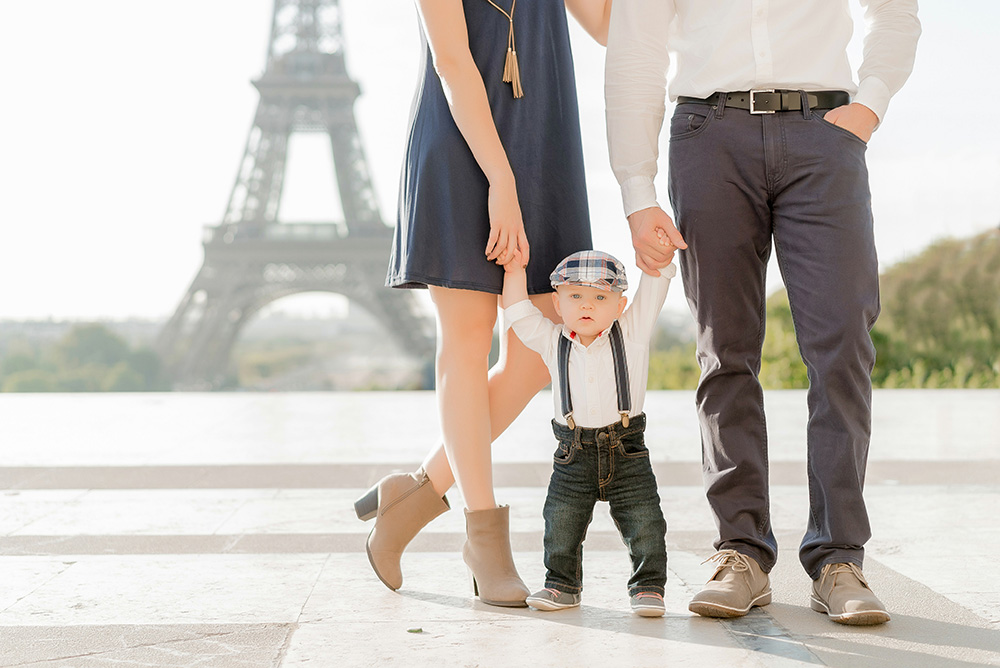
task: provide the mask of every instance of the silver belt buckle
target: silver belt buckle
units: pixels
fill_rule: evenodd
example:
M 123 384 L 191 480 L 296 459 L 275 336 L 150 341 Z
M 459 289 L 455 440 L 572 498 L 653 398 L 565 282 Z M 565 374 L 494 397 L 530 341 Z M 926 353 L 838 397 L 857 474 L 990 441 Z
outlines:
M 775 113 L 775 110 L 757 110 L 755 96 L 759 93 L 774 93 L 776 89 L 758 89 L 749 91 L 750 98 L 749 105 L 750 106 L 749 113 L 752 114 L 771 114 Z

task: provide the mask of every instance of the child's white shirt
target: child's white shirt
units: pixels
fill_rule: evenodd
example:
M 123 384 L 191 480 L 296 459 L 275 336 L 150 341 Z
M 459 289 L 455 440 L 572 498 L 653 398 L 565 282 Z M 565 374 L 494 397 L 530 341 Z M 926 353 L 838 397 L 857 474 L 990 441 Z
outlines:
M 607 426 L 619 420 L 613 358 L 607 329 L 588 346 L 583 346 L 565 325 L 557 325 L 544 316 L 529 300 L 523 300 L 504 309 L 505 327 L 510 327 L 527 347 L 539 353 L 548 368 L 551 377 L 555 421 L 565 425 L 566 421 L 561 411 L 558 366 L 558 349 L 560 336 L 571 340 L 569 381 L 574 420 L 579 427 L 595 428 Z M 634 297 L 618 321 L 622 330 L 628 367 L 631 401 L 630 417 L 642 413 L 648 376 L 649 343 L 669 288 L 670 280 L 676 275 L 676 266 L 672 264 L 660 270 L 660 277 L 653 277 L 643 272 Z

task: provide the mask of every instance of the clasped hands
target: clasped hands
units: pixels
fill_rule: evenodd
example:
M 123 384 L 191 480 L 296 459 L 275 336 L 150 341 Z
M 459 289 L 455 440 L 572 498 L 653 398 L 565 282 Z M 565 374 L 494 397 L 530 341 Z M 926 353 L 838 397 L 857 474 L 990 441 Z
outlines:
M 529 259 L 529 245 L 524 229 L 523 220 L 518 200 L 515 182 L 512 175 L 507 179 L 498 179 L 496 183 L 491 182 L 488 197 L 488 211 L 490 226 L 490 231 L 485 250 L 486 259 L 503 267 L 513 261 L 516 254 L 525 267 Z
M 659 270 L 667 266 L 673 261 L 675 251 L 688 248 L 687 244 L 669 216 L 659 206 L 636 211 L 627 217 L 631 231 L 637 266 L 644 272 L 653 276 L 660 276 Z

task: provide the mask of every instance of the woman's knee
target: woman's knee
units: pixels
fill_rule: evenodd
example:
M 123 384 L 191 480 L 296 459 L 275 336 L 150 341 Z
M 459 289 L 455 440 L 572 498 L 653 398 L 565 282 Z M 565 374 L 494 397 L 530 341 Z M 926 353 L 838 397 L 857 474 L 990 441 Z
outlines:
M 492 371 L 494 375 L 516 374 L 518 383 L 527 388 L 533 388 L 537 391 L 545 387 L 550 381 L 549 371 L 540 355 L 523 344 L 509 328 L 503 335 L 500 358 Z
M 492 345 L 494 329 L 497 317 L 496 297 L 487 293 L 442 289 L 432 290 L 432 298 L 437 309 L 438 331 L 438 357 L 455 355 L 462 358 L 475 357 L 484 359 L 488 358 Z

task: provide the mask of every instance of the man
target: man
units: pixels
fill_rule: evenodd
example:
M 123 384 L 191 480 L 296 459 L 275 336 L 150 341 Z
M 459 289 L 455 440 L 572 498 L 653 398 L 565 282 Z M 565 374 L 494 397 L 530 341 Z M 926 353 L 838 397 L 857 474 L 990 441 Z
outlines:
M 655 229 L 662 228 L 677 249 L 687 298 L 698 323 L 698 357 L 702 372 L 696 396 L 701 425 L 706 493 L 718 526 L 716 572 L 688 607 L 696 614 L 733 618 L 771 601 L 768 573 L 776 561 L 777 545 L 770 525 L 766 436 L 759 372 L 764 327 L 766 267 L 773 241 L 790 302 L 797 339 L 809 375 L 807 447 L 810 514 L 799 558 L 813 582 L 811 606 L 843 624 L 870 625 L 889 621 L 889 614 L 869 587 L 861 570 L 870 528 L 862 494 L 870 432 L 871 372 L 875 353 L 868 333 L 879 311 L 877 270 L 865 153 L 866 143 L 911 71 L 920 30 L 916 0 L 863 0 L 868 27 L 856 85 L 845 50 L 854 28 L 847 0 L 617 0 L 613 5 L 605 71 L 610 161 L 621 186 L 639 268 L 655 275 L 672 249 L 660 245 Z M 666 90 L 677 105 L 670 123 L 669 194 L 677 225 L 658 205 L 653 184 Z

